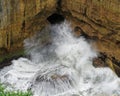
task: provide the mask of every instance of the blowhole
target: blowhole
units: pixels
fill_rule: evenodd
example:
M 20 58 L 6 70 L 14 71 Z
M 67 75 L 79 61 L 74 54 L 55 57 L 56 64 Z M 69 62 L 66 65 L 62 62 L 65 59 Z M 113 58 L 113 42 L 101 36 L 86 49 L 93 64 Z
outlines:
M 65 20 L 64 16 L 60 15 L 62 14 L 55 13 L 51 15 L 46 19 L 52 24 L 55 24 L 63 22 Z

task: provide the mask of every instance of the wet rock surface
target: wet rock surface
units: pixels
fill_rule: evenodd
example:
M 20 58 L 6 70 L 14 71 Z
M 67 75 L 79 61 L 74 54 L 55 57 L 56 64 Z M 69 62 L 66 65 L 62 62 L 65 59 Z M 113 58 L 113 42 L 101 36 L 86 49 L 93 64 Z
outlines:
M 118 74 L 120 74 L 120 44 L 120 9 L 120 2 L 117 0 L 65 0 L 15 0 L 10 0 L 8 1 L 4 0 L 0 0 L 0 54 L 4 57 L 4 53 L 11 52 L 18 49 L 18 50 L 22 48 L 23 47 L 23 43 L 22 43 L 25 38 L 32 36 L 36 32 L 44 28 L 44 26 L 50 24 L 48 20 L 47 19 L 48 17 L 55 13 L 59 13 L 69 21 L 72 23 L 72 26 L 78 37 L 81 35 L 88 39 L 92 40 L 94 44 L 94 45 L 98 51 L 106 56 L 107 57 L 102 56 L 105 60 L 101 59 L 101 57 L 96 60 L 95 61 L 96 66 L 108 66 L 114 70 Z
M 68 20 L 72 22 L 73 26 L 73 28 L 77 27 L 78 31 L 77 29 L 78 36 L 80 34 L 89 39 L 91 39 L 96 42 L 94 42 L 95 47 L 99 50 L 98 51 L 107 56 L 106 57 L 106 62 L 105 62 L 108 66 L 112 67 L 111 65 L 112 63 L 114 69 L 117 70 L 120 65 L 120 46 L 119 48 L 120 34 L 119 36 L 120 31 L 119 26 L 120 28 L 120 19 L 119 21 L 120 15 L 120 5 L 119 7 L 120 2 L 117 0 L 106 0 L 108 1 L 102 0 L 66 0 L 62 0 L 61 4 L 62 12 L 66 17 Z M 103 66 L 102 62 L 98 59 L 97 62 L 101 63 L 97 66 Z M 117 71 L 117 73 L 119 73 L 118 70 Z

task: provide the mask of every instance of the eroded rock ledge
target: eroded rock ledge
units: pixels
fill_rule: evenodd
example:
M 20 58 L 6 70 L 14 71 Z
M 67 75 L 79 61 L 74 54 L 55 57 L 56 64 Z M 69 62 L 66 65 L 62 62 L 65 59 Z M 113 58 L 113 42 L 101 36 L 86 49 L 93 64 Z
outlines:
M 47 19 L 48 17 L 54 13 L 58 13 L 62 15 L 68 20 L 72 22 L 72 27 L 77 31 L 78 35 L 81 34 L 87 37 L 88 38 L 93 40 L 95 45 L 102 55 L 100 55 L 100 59 L 104 57 L 104 63 L 111 67 L 112 69 L 116 71 L 117 74 L 120 74 L 120 45 L 120 1 L 118 0 L 0 0 L 0 54 L 2 55 L 6 53 L 14 51 L 22 48 L 23 44 L 22 43 L 24 39 L 28 37 L 33 35 L 36 32 L 40 30 L 46 25 L 49 23 Z
M 100 52 L 106 56 L 105 59 L 104 57 L 106 63 L 109 66 L 119 74 L 120 74 L 119 69 L 120 71 L 120 68 L 117 66 L 120 66 L 120 29 L 120 2 L 117 0 L 80 0 L 62 0 L 61 3 L 62 12 L 66 18 L 70 20 L 75 28 L 76 26 L 79 32 L 77 33 L 80 33 L 94 40 L 97 48 Z

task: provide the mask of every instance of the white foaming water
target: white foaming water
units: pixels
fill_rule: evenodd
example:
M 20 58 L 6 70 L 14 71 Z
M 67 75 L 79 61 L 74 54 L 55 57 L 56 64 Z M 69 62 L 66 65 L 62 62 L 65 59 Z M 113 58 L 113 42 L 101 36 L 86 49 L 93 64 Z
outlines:
M 0 81 L 6 85 L 9 90 L 20 90 L 25 91 L 29 89 L 33 92 L 34 96 L 120 96 L 120 80 L 111 69 L 107 68 L 95 68 L 92 64 L 92 62 L 93 58 L 97 57 L 97 53 L 92 47 L 83 37 L 77 38 L 74 37 L 72 33 L 73 33 L 72 29 L 70 27 L 70 23 L 69 25 L 66 21 L 61 24 L 53 25 L 52 25 L 46 28 L 35 36 L 29 39 L 25 40 L 25 47 L 31 59 L 30 60 L 26 58 L 20 58 L 17 60 L 13 60 L 11 66 L 6 67 L 0 71 Z M 49 34 L 51 38 L 50 38 L 49 42 L 50 43 L 45 43 L 46 40 L 44 36 L 45 40 L 41 40 L 41 34 Z M 45 44 L 42 44 L 43 41 Z

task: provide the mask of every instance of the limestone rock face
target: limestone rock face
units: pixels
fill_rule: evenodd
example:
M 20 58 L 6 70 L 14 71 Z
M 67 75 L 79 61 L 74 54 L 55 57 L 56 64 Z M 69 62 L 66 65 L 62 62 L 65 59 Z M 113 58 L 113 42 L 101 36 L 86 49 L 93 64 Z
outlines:
M 0 52 L 1 53 L 5 53 L 2 51 L 12 51 L 13 48 L 14 50 L 20 48 L 22 45 L 23 40 L 27 37 L 31 35 L 35 32 L 39 30 L 47 24 L 46 18 L 56 10 L 56 8 L 57 0 L 0 0 L 0 48 L 2 52 Z
M 103 54 L 102 61 L 104 58 L 104 62 L 103 65 L 105 63 L 113 69 L 117 70 L 117 73 L 120 74 L 120 63 L 120 1 L 118 0 L 0 0 L 0 54 L 4 54 L 5 51 L 10 52 L 13 50 L 20 48 L 22 45 L 23 40 L 27 37 L 32 36 L 36 31 L 41 30 L 44 26 L 48 24 L 47 18 L 52 14 L 55 12 L 57 12 L 63 15 L 67 20 L 71 21 L 72 26 L 75 30 L 77 34 L 78 35 L 82 34 L 83 35 L 89 39 L 93 39 L 95 45 L 99 52 Z M 96 62 L 100 61 L 102 59 L 98 59 Z
M 118 0 L 62 0 L 61 4 L 62 12 L 66 17 L 69 21 L 70 19 L 74 27 L 75 29 L 75 27 L 81 31 L 80 33 L 88 37 L 89 38 L 91 38 L 96 41 L 95 44 L 98 50 L 103 53 L 107 55 L 108 58 L 114 62 L 114 60 L 116 60 L 118 65 L 120 65 L 120 18 L 120 1 Z

